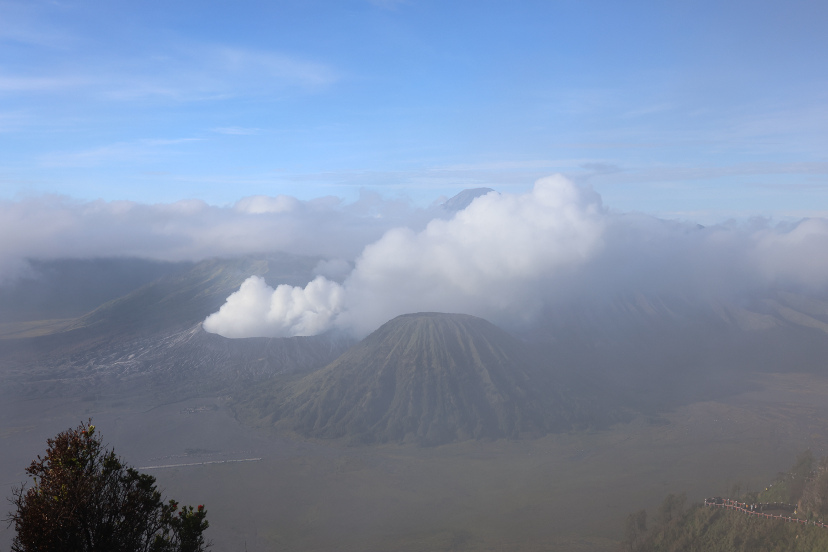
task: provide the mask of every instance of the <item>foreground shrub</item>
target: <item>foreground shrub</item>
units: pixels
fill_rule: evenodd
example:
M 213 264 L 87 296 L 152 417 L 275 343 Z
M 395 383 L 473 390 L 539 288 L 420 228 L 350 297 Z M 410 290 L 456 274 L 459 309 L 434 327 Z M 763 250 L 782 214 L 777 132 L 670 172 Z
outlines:
M 210 546 L 202 536 L 208 525 L 204 506 L 179 508 L 175 500 L 164 502 L 152 476 L 143 474 L 123 463 L 114 451 L 105 447 L 90 420 L 90 424 L 80 424 L 77 428 L 67 430 L 48 440 L 45 458 L 37 457 L 26 470 L 32 481 L 32 486 L 15 488 L 10 501 L 15 509 L 7 518 L 17 531 L 10 550 L 14 552 L 56 552 L 60 551 L 95 552 L 201 552 Z

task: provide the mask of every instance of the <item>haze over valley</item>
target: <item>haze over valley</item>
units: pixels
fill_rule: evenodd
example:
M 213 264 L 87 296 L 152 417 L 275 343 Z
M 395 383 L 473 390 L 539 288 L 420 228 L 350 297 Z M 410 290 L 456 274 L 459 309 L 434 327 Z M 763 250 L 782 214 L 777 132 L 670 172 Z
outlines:
M 551 539 L 568 549 L 612 550 L 627 512 L 660 499 L 665 490 L 704 492 L 739 482 L 747 486 L 780 469 L 804 446 L 822 450 L 827 419 L 820 395 L 828 346 L 828 303 L 820 289 L 821 222 L 778 227 L 702 227 L 609 213 L 594 194 L 589 206 L 535 202 L 534 193 L 512 199 L 484 189 L 422 230 L 392 230 L 351 262 L 285 253 L 255 254 L 176 263 L 135 259 L 38 261 L 3 290 L 11 298 L 28 289 L 56 299 L 37 307 L 38 321 L 27 303 L 8 303 L 0 346 L 4 418 L 4 480 L 8 489 L 19 479 L 26 455 L 51 432 L 91 415 L 120 453 L 140 467 L 173 466 L 152 470 L 163 484 L 186 498 L 208 487 L 213 535 L 217 549 L 326 548 L 343 538 L 347 549 L 368 547 L 488 549 L 508 535 L 516 549 L 536 550 Z M 473 230 L 484 216 L 498 216 L 499 201 L 547 210 L 533 229 L 529 217 L 516 215 L 545 243 L 559 233 L 571 245 L 574 224 L 592 216 L 588 247 L 539 254 L 540 244 L 520 250 L 492 247 L 477 265 L 440 233 L 465 236 L 465 250 L 493 242 L 492 236 Z M 399 233 L 423 251 L 396 280 L 385 272 L 394 259 L 375 253 Z M 211 332 L 211 320 L 229 315 L 252 317 L 235 325 L 240 333 L 253 328 L 253 337 L 227 337 Z M 584 509 L 573 519 L 561 513 L 577 496 Z M 552 182 L 577 199 L 582 192 L 558 176 Z M 98 299 L 102 304 L 76 317 L 79 306 Z M 704 279 L 671 277 L 694 268 Z M 121 289 L 124 267 L 129 267 L 131 290 Z M 427 267 L 454 250 L 455 261 Z M 456 306 L 447 313 L 431 310 L 441 302 Z M 356 515 L 340 528 L 343 508 Z M 95 273 L 108 276 L 109 287 L 98 285 Z M 332 266 L 342 271 L 320 276 L 320 269 Z M 362 505 L 345 505 L 355 491 Z M 392 317 L 375 327 L 367 325 L 381 316 Z M 360 293 L 361 303 L 347 301 L 349 293 Z M 473 285 L 461 285 L 457 273 L 469 278 Z M 427 514 L 438 502 L 448 510 Z M 502 328 L 479 316 L 488 313 Z M 594 504 L 605 503 L 597 519 Z
M 828 445 L 828 215 L 826 197 L 825 7 L 810 2 L 680 5 L 399 1 L 85 4 L 0 0 L 0 490 L 6 498 L 28 480 L 25 470 L 56 434 L 87 420 L 125 463 L 155 477 L 167 496 L 206 508 L 213 551 L 648 551 L 713 546 L 760 549 L 773 539 L 797 551 L 819 541 Z M 759 523 L 785 522 L 755 515 L 754 503 L 799 508 L 809 524 L 777 530 Z M 0 524 L 0 551 L 10 550 L 16 529 Z

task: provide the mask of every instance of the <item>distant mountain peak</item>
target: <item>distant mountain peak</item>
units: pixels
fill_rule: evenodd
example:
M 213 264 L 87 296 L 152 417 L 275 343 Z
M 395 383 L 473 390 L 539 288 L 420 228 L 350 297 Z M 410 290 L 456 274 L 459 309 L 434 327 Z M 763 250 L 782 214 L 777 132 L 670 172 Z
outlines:
M 584 400 L 575 397 L 550 366 L 545 366 L 518 340 L 485 320 L 465 314 L 418 313 L 400 316 L 388 322 L 325 368 L 282 389 L 282 399 L 267 404 L 280 403 L 275 412 L 259 412 L 260 417 L 268 417 L 280 427 L 291 429 L 308 436 L 328 438 L 348 437 L 359 443 L 397 441 L 433 445 L 470 439 L 533 436 L 568 429 L 580 423 L 589 423 L 592 412 Z
M 448 211 L 453 212 L 461 211 L 470 205 L 473 200 L 479 197 L 495 190 L 488 188 L 474 188 L 472 189 L 466 189 L 452 197 L 442 204 L 442 207 Z

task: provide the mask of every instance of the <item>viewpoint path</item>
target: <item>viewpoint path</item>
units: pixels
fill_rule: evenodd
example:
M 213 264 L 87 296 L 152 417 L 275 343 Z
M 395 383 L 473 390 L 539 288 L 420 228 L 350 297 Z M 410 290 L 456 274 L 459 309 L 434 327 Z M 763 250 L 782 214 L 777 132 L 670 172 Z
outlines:
M 828 528 L 828 523 L 817 522 L 816 520 L 810 520 L 795 518 L 790 516 L 778 515 L 763 512 L 762 510 L 790 510 L 795 511 L 796 505 L 792 504 L 778 503 L 761 503 L 749 504 L 729 499 L 723 499 L 719 497 L 704 499 L 704 505 L 708 507 L 716 507 L 740 511 L 751 516 L 756 516 L 762 518 L 783 520 L 787 522 L 806 524 L 824 528 Z

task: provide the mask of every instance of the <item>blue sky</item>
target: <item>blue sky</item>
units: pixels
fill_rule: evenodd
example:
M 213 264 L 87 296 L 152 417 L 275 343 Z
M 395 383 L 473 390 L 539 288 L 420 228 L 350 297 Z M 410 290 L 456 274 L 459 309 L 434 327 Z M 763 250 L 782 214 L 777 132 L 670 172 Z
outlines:
M 160 203 L 195 198 L 223 206 L 245 196 L 289 194 L 304 200 L 332 194 L 352 201 L 368 190 L 423 206 L 466 188 L 485 186 L 504 191 L 526 191 L 538 177 L 558 172 L 596 189 L 610 208 L 707 223 L 759 215 L 781 220 L 828 214 L 828 2 L 555 2 L 305 1 L 301 2 L 123 1 L 44 2 L 0 0 L 0 198 L 14 200 L 56 192 L 83 201 L 98 199 Z

